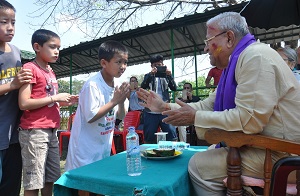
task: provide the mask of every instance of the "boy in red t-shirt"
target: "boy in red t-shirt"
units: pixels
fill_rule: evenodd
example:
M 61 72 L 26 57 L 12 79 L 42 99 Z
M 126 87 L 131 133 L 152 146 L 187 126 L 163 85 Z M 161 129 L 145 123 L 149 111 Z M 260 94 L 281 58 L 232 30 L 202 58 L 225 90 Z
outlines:
M 32 36 L 32 46 L 36 53 L 36 57 L 34 61 L 25 64 L 24 68 L 30 69 L 33 75 L 31 82 L 22 86 L 19 92 L 19 108 L 24 111 L 21 119 L 19 131 L 19 139 L 22 151 L 21 150 L 23 165 L 23 177 L 24 195 L 38 195 L 39 189 L 41 189 L 42 195 L 52 195 L 52 190 L 53 184 L 60 176 L 60 161 L 58 145 L 58 140 L 55 132 L 60 125 L 60 117 L 59 106 L 62 105 L 68 106 L 78 102 L 78 96 L 73 96 L 68 93 L 58 93 L 58 85 L 55 74 L 48 63 L 54 63 L 58 59 L 60 44 L 60 39 L 58 35 L 51 31 L 43 29 L 38 29 Z

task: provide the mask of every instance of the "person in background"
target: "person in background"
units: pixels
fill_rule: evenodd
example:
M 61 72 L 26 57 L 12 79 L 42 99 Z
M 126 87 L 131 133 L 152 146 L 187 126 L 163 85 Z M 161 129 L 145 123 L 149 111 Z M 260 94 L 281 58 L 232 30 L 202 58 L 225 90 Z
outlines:
M 200 98 L 198 96 L 194 96 L 193 93 L 193 91 L 192 84 L 187 82 L 183 85 L 182 98 L 180 98 L 178 99 L 186 103 L 196 102 L 200 101 Z M 187 142 L 186 133 L 186 126 L 178 126 L 178 132 L 180 141 L 185 142 Z
M 217 68 L 219 67 L 215 67 L 213 68 L 212 68 L 209 72 L 205 81 L 205 83 L 206 87 L 210 88 L 212 85 L 210 83 L 211 79 L 213 78 L 214 81 L 213 86 L 217 86 L 219 82 L 222 72 L 222 69 Z
M 299 70 L 300 70 L 300 46 L 296 49 L 297 57 L 297 62 L 296 69 Z M 299 34 L 299 36 L 300 36 L 300 35 Z
M 80 98 L 73 124 L 71 131 L 71 135 L 69 143 L 68 152 L 66 160 L 65 170 L 68 171 L 94 162 L 110 156 L 115 125 L 115 120 L 118 119 L 123 120 L 126 112 L 124 102 L 130 91 L 130 85 L 125 82 L 121 84 L 115 84 L 115 78 L 119 78 L 125 71 L 127 67 L 128 57 L 128 51 L 126 47 L 119 42 L 110 40 L 101 44 L 98 51 L 98 55 L 99 63 L 101 68 L 99 72 L 87 80 L 83 86 L 79 95 Z
M 295 69 L 298 61 L 297 54 L 295 50 L 291 48 L 286 46 L 287 47 L 281 48 L 280 47 L 277 51 L 282 58 L 286 63 L 294 74 L 299 83 L 300 81 L 300 71 Z
M 21 148 L 18 139 L 18 127 L 21 114 L 18 104 L 18 89 L 24 84 L 29 83 L 32 77 L 31 70 L 22 68 L 21 57 L 20 50 L 15 46 L 9 43 L 13 39 L 15 32 L 15 21 L 16 23 L 15 14 L 16 10 L 10 3 L 4 0 L 0 0 L 0 5 L 0 73 L 1 71 L 0 80 L 0 147 L 0 195 L 19 196 L 21 187 L 22 165 Z
M 137 77 L 133 76 L 131 77 L 130 78 L 130 93 L 127 98 L 128 98 L 129 102 L 129 111 L 140 111 L 141 113 L 140 120 L 140 124 L 138 128 L 138 130 L 143 130 L 143 123 L 144 125 L 143 118 L 143 114 L 144 106 L 142 106 L 138 103 L 140 102 L 138 98 L 138 96 L 136 92 L 137 91 L 139 90 Z
M 176 91 L 177 87 L 173 77 L 170 70 L 166 68 L 166 67 L 163 63 L 163 55 L 157 54 L 150 57 L 151 69 L 150 73 L 145 74 L 143 81 L 141 84 L 141 88 L 145 89 L 149 89 L 153 91 L 157 92 L 164 102 L 168 103 L 170 102 L 170 98 L 168 90 L 169 88 L 173 91 Z M 173 141 L 177 141 L 177 136 L 175 127 L 169 124 L 162 122 L 162 119 L 166 117 L 159 112 L 150 112 L 149 108 L 145 108 L 143 114 L 144 112 L 144 139 L 145 143 L 156 143 L 156 139 L 155 134 L 160 126 L 163 132 L 168 132 L 166 140 Z M 166 69 L 162 73 L 157 70 L 162 68 Z
M 156 112 L 162 112 L 163 115 L 167 115 L 163 122 L 178 126 L 194 124 L 199 139 L 203 139 L 205 131 L 210 131 L 206 128 L 216 128 L 228 131 L 241 131 L 248 134 L 260 134 L 293 141 L 300 142 L 300 85 L 284 61 L 276 51 L 267 45 L 256 41 L 254 36 L 250 34 L 245 18 L 235 12 L 224 12 L 212 18 L 206 23 L 207 31 L 204 50 L 209 54 L 210 63 L 224 70 L 217 88 L 206 100 L 195 103 L 185 103 L 177 99 L 175 103 L 166 103 L 153 91 L 148 92 L 142 89 L 138 92 L 139 98 L 144 102 L 144 106 Z M 188 172 L 196 195 L 207 196 L 226 195 L 226 188 L 223 181 L 227 176 L 227 166 L 226 159 L 228 152 L 227 146 L 196 153 L 189 161 Z M 264 178 L 264 168 L 265 150 L 249 146 L 245 146 L 240 149 L 242 175 L 255 178 Z M 271 156 L 274 162 L 283 157 L 289 156 L 288 154 L 274 151 Z
M 182 98 L 180 100 L 186 103 L 196 102 L 200 101 L 200 98 L 198 96 L 194 96 L 193 93 L 193 88 L 191 83 L 186 82 L 183 86 L 183 90 L 182 94 L 183 94 Z
M 73 96 L 68 93 L 58 93 L 58 83 L 55 75 L 49 64 L 54 62 L 58 59 L 60 44 L 60 37 L 55 33 L 45 29 L 39 29 L 33 33 L 31 43 L 36 55 L 35 59 L 31 62 L 25 64 L 24 68 L 30 69 L 33 75 L 30 83 L 25 84 L 20 88 L 19 95 L 19 108 L 24 111 L 21 118 L 19 128 L 19 141 L 20 141 L 23 166 L 23 176 L 24 196 L 38 195 L 40 189 L 43 196 L 52 196 L 53 183 L 60 177 L 60 161 L 58 143 L 56 132 L 60 125 L 60 115 L 59 106 L 70 106 L 78 102 L 78 96 Z

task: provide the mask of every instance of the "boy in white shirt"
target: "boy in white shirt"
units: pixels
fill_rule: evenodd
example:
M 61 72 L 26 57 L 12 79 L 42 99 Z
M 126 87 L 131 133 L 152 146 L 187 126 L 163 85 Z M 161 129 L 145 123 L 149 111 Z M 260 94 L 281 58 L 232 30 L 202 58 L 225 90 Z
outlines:
M 128 52 L 125 46 L 116 41 L 108 41 L 100 44 L 98 55 L 101 68 L 100 72 L 87 80 L 82 89 L 79 95 L 79 102 L 71 132 L 71 134 L 65 168 L 66 171 L 97 161 L 110 156 L 114 129 L 116 118 L 123 119 L 125 115 L 125 109 L 124 102 L 127 96 L 130 92 L 130 85 L 124 82 L 119 87 L 115 85 L 114 78 L 118 78 L 123 74 L 126 69 L 128 60 Z

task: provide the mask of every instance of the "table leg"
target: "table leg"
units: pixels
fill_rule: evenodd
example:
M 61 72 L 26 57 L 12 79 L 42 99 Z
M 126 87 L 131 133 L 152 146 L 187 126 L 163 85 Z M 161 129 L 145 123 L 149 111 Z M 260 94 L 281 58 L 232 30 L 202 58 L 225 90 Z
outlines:
M 81 196 L 89 196 L 89 192 L 80 190 L 78 190 L 78 195 Z
M 105 195 L 91 193 L 87 191 L 79 190 L 78 191 L 78 196 L 103 196 Z

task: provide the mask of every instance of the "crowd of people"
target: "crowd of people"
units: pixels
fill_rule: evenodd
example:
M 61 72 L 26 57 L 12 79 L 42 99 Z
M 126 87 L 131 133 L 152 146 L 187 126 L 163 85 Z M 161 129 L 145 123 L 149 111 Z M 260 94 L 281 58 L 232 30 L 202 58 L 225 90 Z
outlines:
M 159 131 L 166 132 L 168 141 L 186 141 L 186 126 L 194 125 L 199 139 L 209 127 L 219 128 L 228 131 L 242 131 L 249 134 L 261 133 L 261 134 L 300 142 L 299 122 L 300 98 L 299 70 L 300 58 L 300 49 L 295 50 L 287 46 L 276 50 L 265 44 L 256 41 L 249 31 L 245 18 L 234 12 L 221 13 L 207 21 L 207 31 L 204 51 L 209 54 L 210 62 L 214 67 L 209 73 L 205 83 L 207 87 L 211 87 L 210 81 L 213 77 L 216 90 L 203 100 L 193 94 L 193 87 L 191 83 L 184 83 L 181 97 L 171 104 L 169 90 L 174 91 L 178 88 L 170 70 L 165 66 L 163 56 L 159 54 L 150 56 L 150 72 L 144 75 L 140 88 L 137 77 L 132 76 L 128 82 L 118 83 L 114 80 L 125 72 L 129 56 L 127 48 L 119 42 L 110 40 L 101 44 L 98 51 L 99 72 L 85 82 L 79 95 L 72 95 L 68 93 L 60 93 L 56 77 L 50 65 L 58 59 L 61 41 L 59 36 L 50 30 L 40 29 L 33 33 L 31 43 L 36 55 L 34 61 L 21 65 L 20 50 L 9 42 L 13 39 L 16 9 L 8 1 L 0 1 L 0 19 L 5 22 L 0 22 L 0 61 L 2 74 L 0 80 L 0 103 L 2 107 L 0 111 L 0 195 L 19 195 L 23 170 L 24 195 L 52 195 L 53 184 L 60 176 L 60 159 L 56 132 L 60 125 L 59 106 L 78 105 L 72 128 L 65 168 L 66 172 L 110 156 L 116 119 L 122 120 L 128 111 L 142 111 L 141 120 L 145 143 L 156 143 L 155 133 Z M 195 154 L 190 160 L 188 170 L 195 195 L 225 195 L 226 188 L 222 182 L 227 175 L 226 165 L 227 147 L 222 147 Z M 241 150 L 243 175 L 259 178 L 263 178 L 263 170 L 264 150 L 251 147 L 246 147 Z M 273 159 L 277 160 L 288 155 L 280 152 L 273 152 Z M 124 105 L 127 98 L 129 102 L 129 109 Z

